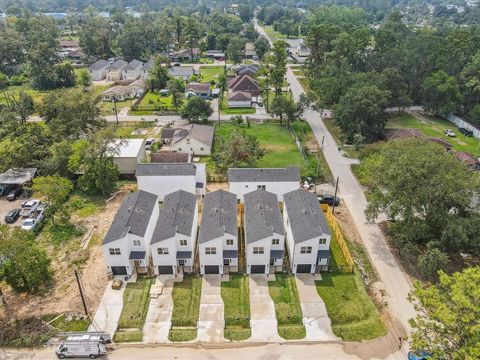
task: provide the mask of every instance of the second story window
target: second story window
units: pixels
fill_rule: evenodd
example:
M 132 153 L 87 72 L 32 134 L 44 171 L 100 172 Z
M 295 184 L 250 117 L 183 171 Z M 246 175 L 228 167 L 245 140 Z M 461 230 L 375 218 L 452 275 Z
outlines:
M 133 241 L 133 246 L 137 247 L 140 246 L 141 246 L 141 240 L 135 239 Z
M 168 255 L 169 253 L 169 252 L 168 248 L 157 248 L 157 251 L 159 255 Z
M 121 253 L 120 248 L 109 248 L 109 254 L 112 255 L 121 255 Z
M 266 185 L 257 185 L 257 189 L 262 190 L 266 190 Z
M 234 243 L 233 239 L 227 239 L 226 241 L 226 245 L 233 245 Z
M 272 245 L 279 245 L 279 239 L 272 239 Z
M 319 245 L 325 245 L 327 243 L 327 239 L 322 238 L 320 239 L 319 240 Z
M 264 254 L 264 247 L 253 247 L 253 254 Z
M 214 247 L 206 247 L 205 250 L 205 254 L 208 255 L 215 255 L 216 253 L 216 248 Z
M 311 254 L 312 252 L 312 247 L 310 246 L 303 246 L 302 248 L 301 246 L 300 253 L 303 254 Z
M 181 240 L 180 241 L 180 245 L 183 246 L 187 246 L 187 240 L 183 239 Z

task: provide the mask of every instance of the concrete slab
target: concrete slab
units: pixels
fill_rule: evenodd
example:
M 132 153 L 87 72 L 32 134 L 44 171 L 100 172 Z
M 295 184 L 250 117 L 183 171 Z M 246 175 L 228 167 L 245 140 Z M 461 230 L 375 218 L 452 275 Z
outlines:
M 220 275 L 204 275 L 202 278 L 202 287 L 200 303 L 200 308 L 198 324 L 197 323 L 198 333 L 197 340 L 209 342 L 222 342 L 227 340 L 224 337 L 224 329 L 225 325 L 224 320 L 224 305 L 221 296 L 221 282 L 222 280 Z

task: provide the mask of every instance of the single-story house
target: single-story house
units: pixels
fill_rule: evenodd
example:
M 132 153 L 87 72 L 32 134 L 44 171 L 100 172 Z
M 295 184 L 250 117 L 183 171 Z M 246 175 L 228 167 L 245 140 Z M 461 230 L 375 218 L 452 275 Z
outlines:
M 214 136 L 214 127 L 206 125 L 192 124 L 174 129 L 162 129 L 162 139 L 165 143 L 169 144 L 172 151 L 181 152 L 185 152 L 196 155 L 210 155 L 212 148 Z
M 255 60 L 258 58 L 256 52 L 254 43 L 248 42 L 245 44 L 245 48 L 244 55 L 246 59 L 251 59 Z
M 188 81 L 193 75 L 197 75 L 199 73 L 191 66 L 173 66 L 168 68 L 168 72 L 171 77 L 183 80 L 184 81 Z
M 183 190 L 200 196 L 205 194 L 206 190 L 206 163 L 140 163 L 137 165 L 136 176 L 139 189 L 154 193 L 159 197 L 159 201 L 163 201 L 166 195 L 179 190 Z
M 128 85 L 116 85 L 109 88 L 105 90 L 102 94 L 102 101 L 124 101 L 129 99 L 138 98 L 142 96 L 146 89 L 146 84 L 145 80 L 139 79 Z
M 128 63 L 123 69 L 123 73 L 122 78 L 125 80 L 132 80 L 132 81 L 137 79 L 140 77 L 142 68 L 144 64 L 141 61 L 134 59 Z
M 284 195 L 284 210 L 283 215 L 286 232 L 286 240 L 291 268 L 293 273 L 314 273 L 328 270 L 328 266 L 330 257 L 330 248 L 331 232 L 326 219 L 315 194 L 302 190 L 298 189 Z
M 282 271 L 284 259 L 285 239 L 285 229 L 279 206 L 278 198 L 276 194 L 261 189 L 257 189 L 244 195 L 244 221 L 245 233 L 247 274 L 267 274 Z
M 210 97 L 211 93 L 210 84 L 196 83 L 190 83 L 186 86 L 185 91 L 185 98 L 190 98 L 194 96 L 200 97 L 204 99 L 208 99 Z
M 260 95 L 261 91 L 257 81 L 248 75 L 242 75 L 236 77 L 229 81 L 228 85 L 230 92 L 249 92 L 252 96 L 256 96 Z
M 109 229 L 102 242 L 102 249 L 107 266 L 107 270 L 115 275 L 130 275 L 136 271 L 141 273 L 146 272 L 149 264 L 150 248 L 149 249 L 151 239 L 159 213 L 159 205 L 156 195 L 140 190 L 126 196 L 117 212 Z
M 238 108 L 251 107 L 252 105 L 252 97 L 251 93 L 247 92 L 238 91 L 236 92 L 230 92 L 228 98 L 228 104 L 229 108 Z
M 237 204 L 235 195 L 223 190 L 219 190 L 209 193 L 205 196 L 202 211 L 202 218 L 200 226 L 198 241 L 198 246 L 200 266 L 200 272 L 202 275 L 207 274 L 226 274 L 238 271 L 238 237 L 237 214 Z
M 207 50 L 205 54 L 205 57 L 213 59 L 218 61 L 222 61 L 226 59 L 225 53 L 220 50 Z
M 106 70 L 106 77 L 107 81 L 118 81 L 123 79 L 123 72 L 124 68 L 129 64 L 127 62 L 121 59 L 118 59 L 109 65 Z
M 143 65 L 141 69 L 140 76 L 143 80 L 147 80 L 149 76 L 149 73 L 154 64 L 154 59 L 150 59 L 149 61 L 144 64 Z
M 182 271 L 190 273 L 194 271 L 194 252 L 196 248 L 196 244 L 198 224 L 198 211 L 196 197 L 194 194 L 181 190 L 165 195 L 164 201 L 161 207 L 150 245 L 153 266 L 155 275 L 164 274 L 176 274 Z
M 162 152 L 151 153 L 150 155 L 151 161 L 153 163 L 190 163 L 191 161 L 192 154 L 190 153 L 173 152 L 167 151 Z
M 182 61 L 196 61 L 198 58 L 200 54 L 200 50 L 198 48 L 194 48 L 190 49 L 182 49 L 171 53 L 170 56 L 171 61 L 175 62 Z
M 259 66 L 256 64 L 242 64 L 235 68 L 235 72 L 237 76 L 246 75 L 252 76 L 252 77 L 256 76 L 259 70 Z
M 258 189 L 262 189 L 276 194 L 281 201 L 283 201 L 283 194 L 300 188 L 300 169 L 295 166 L 289 166 L 285 168 L 232 168 L 228 170 L 227 174 L 229 185 L 229 189 L 232 193 L 236 194 L 238 199 L 243 202 L 245 194 Z
M 106 76 L 107 67 L 109 66 L 109 62 L 105 60 L 99 60 L 93 64 L 89 66 L 89 70 L 93 81 L 98 81 L 103 80 Z
M 121 144 L 118 149 L 118 152 L 113 154 L 113 161 L 117 165 L 120 175 L 131 175 L 135 174 L 137 165 L 143 161 L 145 157 L 145 139 L 117 139 L 113 141 L 117 144 Z
M 26 184 L 30 184 L 37 172 L 37 168 L 11 168 L 5 172 L 0 174 L 0 194 L 5 195 L 12 189 L 16 186 L 22 186 Z

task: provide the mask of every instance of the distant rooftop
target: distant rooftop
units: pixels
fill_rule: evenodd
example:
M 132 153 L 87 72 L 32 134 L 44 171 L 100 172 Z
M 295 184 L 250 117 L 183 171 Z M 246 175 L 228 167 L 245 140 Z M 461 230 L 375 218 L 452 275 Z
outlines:
M 236 237 L 238 235 L 237 218 L 237 199 L 236 195 L 224 190 L 217 190 L 206 195 L 204 199 L 200 229 L 198 241 L 200 243 L 204 243 L 210 241 L 228 234 L 232 235 Z
M 294 166 L 289 166 L 285 168 L 235 168 L 229 169 L 227 173 L 229 182 L 300 182 L 300 171 L 298 167 Z
M 142 163 L 137 165 L 136 172 L 136 176 L 196 176 L 196 165 L 189 163 L 172 164 L 164 163 Z
M 114 154 L 114 158 L 128 158 L 137 157 L 140 151 L 143 149 L 144 145 L 144 139 L 116 139 L 113 141 L 117 144 L 121 142 L 124 143 L 120 146 L 118 154 Z

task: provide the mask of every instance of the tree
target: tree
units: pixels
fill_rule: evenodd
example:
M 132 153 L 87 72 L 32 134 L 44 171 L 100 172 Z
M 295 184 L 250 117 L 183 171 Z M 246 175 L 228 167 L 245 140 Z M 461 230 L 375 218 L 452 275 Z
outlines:
M 67 199 L 73 189 L 73 185 L 71 181 L 65 178 L 63 178 L 57 175 L 51 176 L 34 177 L 32 188 L 34 192 L 35 196 L 44 198 L 50 205 L 47 210 L 52 216 L 52 223 L 55 224 L 55 215 L 59 215 L 60 221 L 64 224 L 68 222 L 69 218 L 69 212 L 65 205 Z
M 7 88 L 9 84 L 9 80 L 7 75 L 0 72 L 0 90 L 3 90 Z
M 168 72 L 168 68 L 164 64 L 164 59 L 158 55 L 155 59 L 154 64 L 149 73 L 148 86 L 149 84 L 150 89 L 154 90 L 158 90 L 166 88 L 167 83 L 170 78 L 170 76 Z
M 285 79 L 286 72 L 287 70 L 286 65 L 287 65 L 286 61 L 288 56 L 287 50 L 288 44 L 284 41 L 276 41 L 273 46 L 272 51 L 272 56 L 271 60 L 273 63 L 273 67 L 270 72 L 271 82 L 275 89 L 275 95 L 278 96 L 281 94 Z
M 207 122 L 209 117 L 213 114 L 213 110 L 211 107 L 209 102 L 197 96 L 194 96 L 187 100 L 181 111 L 182 118 L 187 119 L 191 123 Z
M 268 40 L 263 36 L 259 36 L 254 43 L 256 52 L 259 59 L 261 60 L 264 58 L 265 54 L 267 54 L 270 49 L 270 44 Z
M 230 38 L 226 52 L 227 58 L 234 64 L 238 64 L 242 61 L 244 54 L 244 48 L 245 44 L 244 40 L 237 36 L 234 36 Z
M 22 122 L 26 122 L 29 116 L 34 112 L 35 106 L 33 99 L 29 94 L 24 91 L 20 91 L 18 100 L 14 97 L 11 98 L 13 104 L 12 109 L 15 113 L 19 115 Z
M 105 18 L 94 12 L 89 11 L 85 16 L 80 27 L 79 34 L 80 45 L 88 57 L 93 58 L 108 58 L 113 55 L 112 44 L 112 40 L 114 39 L 113 28 L 110 19 Z
M 184 37 L 186 41 L 186 44 L 190 50 L 190 55 L 193 60 L 193 49 L 197 47 L 199 40 L 203 34 L 200 28 L 200 24 L 196 18 L 192 16 L 189 16 L 186 21 L 184 28 Z
M 85 89 L 86 89 L 90 86 L 92 82 L 92 78 L 90 73 L 87 69 L 83 68 L 79 70 L 77 76 L 77 82 Z
M 426 278 L 434 280 L 436 277 L 438 271 L 444 269 L 447 264 L 449 260 L 447 255 L 444 252 L 437 248 L 429 245 L 426 252 L 418 257 L 418 266 L 422 275 Z
M 60 88 L 73 87 L 75 84 L 75 75 L 72 64 L 68 61 L 67 61 L 54 65 L 55 75 L 55 87 Z
M 5 225 L 0 225 L 0 257 L 2 260 L 0 263 L 0 281 L 4 281 L 14 290 L 18 292 L 26 291 L 32 293 L 36 292 L 50 281 L 52 276 L 50 269 L 50 261 L 45 252 L 38 248 L 31 234 L 22 230 L 18 227 L 12 227 Z
M 428 110 L 438 114 L 443 114 L 447 115 L 459 108 L 462 99 L 461 96 L 456 79 L 443 71 L 439 71 L 434 73 L 425 79 L 422 85 L 424 106 Z
M 360 85 L 349 89 L 340 99 L 335 111 L 337 123 L 344 132 L 348 141 L 353 141 L 353 136 L 358 133 L 362 135 L 367 141 L 372 141 L 377 139 L 382 133 L 386 120 L 384 111 L 388 98 L 388 92 L 384 91 L 373 85 Z
M 185 87 L 183 82 L 179 79 L 174 78 L 176 79 L 169 80 L 167 83 L 167 88 L 169 92 L 172 97 L 172 103 L 175 108 L 176 112 L 181 104 L 185 90 Z
M 272 106 L 272 113 L 280 118 L 280 124 L 282 127 L 283 119 L 284 115 L 287 121 L 286 125 L 288 129 L 290 127 L 290 123 L 294 121 L 298 118 L 299 114 L 299 107 L 295 104 L 294 100 L 285 96 L 281 95 L 277 96 L 273 99 Z
M 478 327 L 478 319 L 480 319 L 480 305 L 478 301 L 480 297 L 480 267 L 476 266 L 449 276 L 443 272 L 439 272 L 439 280 L 438 284 L 426 286 L 425 284 L 417 282 L 409 298 L 413 303 L 418 314 L 411 322 L 413 333 L 410 341 L 412 349 L 425 349 L 433 354 L 433 359 L 455 360 L 480 358 L 480 341 Z
M 467 94 L 467 98 L 471 98 L 472 105 L 469 104 L 469 108 L 478 105 L 480 101 L 480 51 L 474 56 L 469 61 L 461 72 L 461 76 L 463 83 L 463 85 L 466 90 Z
M 263 157 L 264 153 L 264 149 L 261 148 L 257 138 L 254 136 L 248 134 L 243 130 L 235 128 L 227 136 L 218 138 L 217 148 L 213 157 L 214 160 L 219 170 L 225 173 L 229 168 L 248 167 L 254 167 L 259 159 Z

